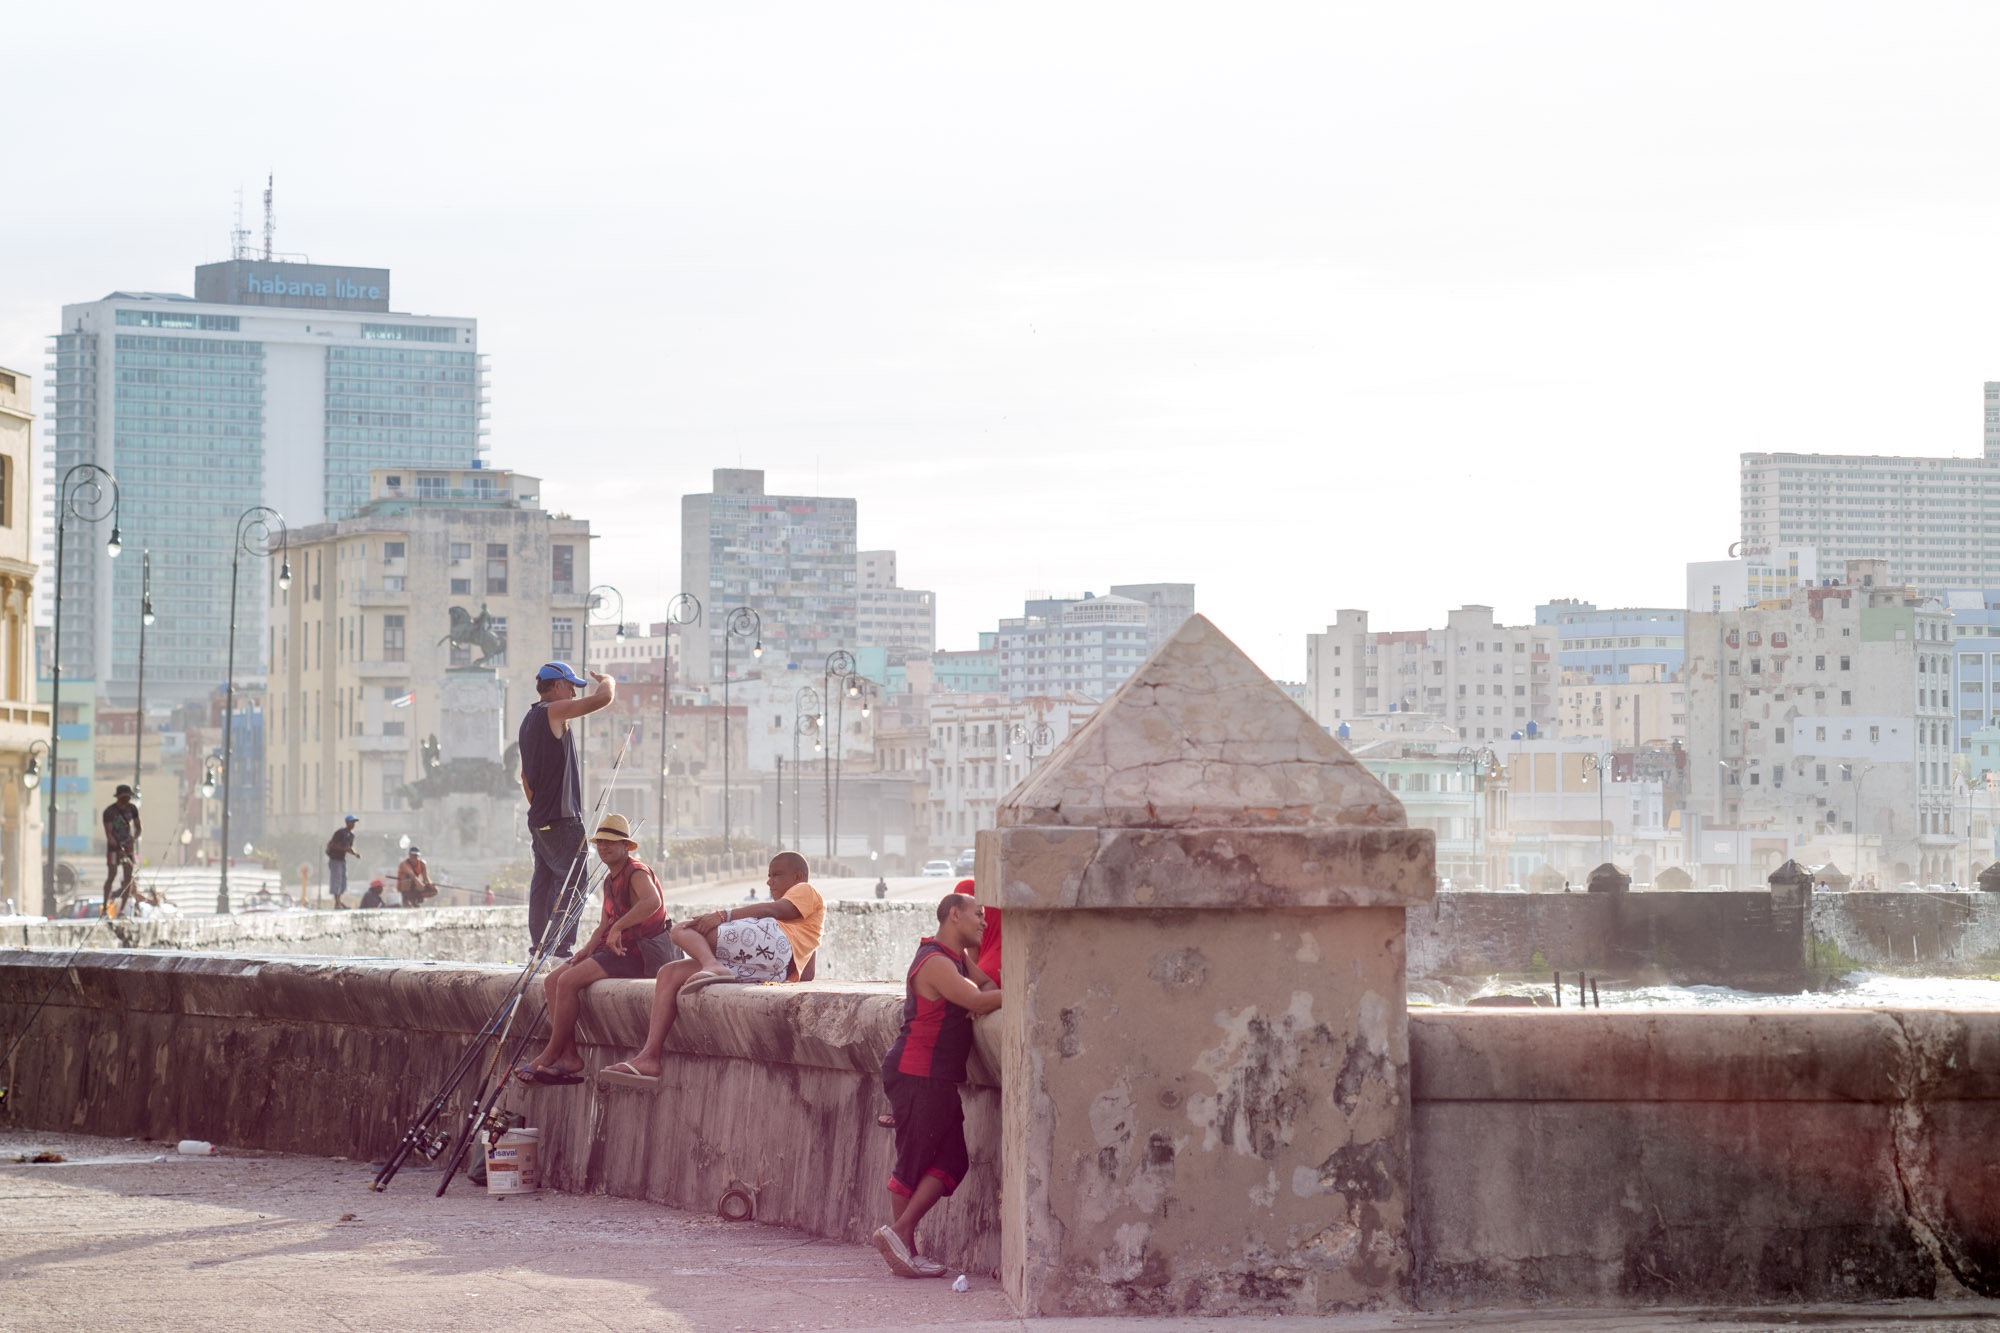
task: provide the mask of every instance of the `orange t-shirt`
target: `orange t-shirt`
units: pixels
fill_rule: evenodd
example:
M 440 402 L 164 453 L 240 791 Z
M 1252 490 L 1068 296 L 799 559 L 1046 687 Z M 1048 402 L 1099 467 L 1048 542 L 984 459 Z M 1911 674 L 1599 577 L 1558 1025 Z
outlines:
M 802 976 L 820 941 L 824 924 L 825 908 L 822 896 L 809 882 L 802 882 L 791 887 L 780 900 L 793 904 L 801 914 L 795 919 L 776 921 L 791 943 L 795 972 Z

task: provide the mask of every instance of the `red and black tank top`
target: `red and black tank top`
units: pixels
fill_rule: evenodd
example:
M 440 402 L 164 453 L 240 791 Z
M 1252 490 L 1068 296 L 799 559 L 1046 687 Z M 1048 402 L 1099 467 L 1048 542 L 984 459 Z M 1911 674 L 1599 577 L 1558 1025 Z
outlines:
M 916 985 L 917 972 L 934 956 L 942 956 L 954 966 L 962 977 L 967 975 L 966 957 L 941 945 L 933 938 L 924 938 L 906 975 L 906 995 L 901 1032 L 884 1058 L 884 1066 L 906 1075 L 964 1082 L 974 1028 L 970 1012 L 942 998 L 930 999 L 921 996 Z
M 607 874 L 603 882 L 602 923 L 608 926 L 630 911 L 633 905 L 632 876 L 639 872 L 651 877 L 651 870 L 635 856 L 629 856 L 617 874 Z M 665 906 L 662 901 L 652 914 L 637 925 L 626 929 L 620 942 L 630 949 L 639 940 L 657 936 L 665 931 L 667 918 Z

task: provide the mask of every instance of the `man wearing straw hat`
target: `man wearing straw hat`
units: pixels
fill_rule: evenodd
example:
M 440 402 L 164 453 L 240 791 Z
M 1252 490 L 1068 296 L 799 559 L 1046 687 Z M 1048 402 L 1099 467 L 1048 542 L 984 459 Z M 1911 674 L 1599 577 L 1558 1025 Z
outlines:
M 542 1053 L 516 1070 L 516 1077 L 530 1084 L 567 1084 L 580 1082 L 584 1062 L 574 1043 L 582 991 L 604 977 L 632 979 L 651 977 L 679 955 L 668 937 L 669 924 L 658 882 L 651 869 L 635 856 L 638 845 L 623 814 L 606 814 L 591 840 L 606 870 L 602 886 L 603 903 L 600 923 L 576 956 L 555 967 L 544 979 L 551 1033 Z

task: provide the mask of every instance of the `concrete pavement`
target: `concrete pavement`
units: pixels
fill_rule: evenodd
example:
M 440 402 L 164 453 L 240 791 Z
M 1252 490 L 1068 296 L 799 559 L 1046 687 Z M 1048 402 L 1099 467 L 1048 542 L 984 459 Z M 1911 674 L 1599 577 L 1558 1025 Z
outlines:
M 434 1170 L 405 1170 L 383 1195 L 368 1191 L 368 1163 L 251 1151 L 182 1158 L 169 1145 L 0 1128 L 0 1325 L 16 1330 L 61 1330 L 112 1325 L 217 1329 L 468 1327 L 501 1329 L 570 1326 L 679 1330 L 1032 1329 L 1039 1333 L 1142 1329 L 1174 1333 L 1316 1328 L 1348 1333 L 1477 1329 L 1519 1333 L 1549 1329 L 1613 1333 L 1696 1328 L 1725 1333 L 1800 1327 L 1969 1333 L 2000 1321 L 2000 1301 L 1722 1311 L 1553 1310 L 1359 1316 L 1334 1320 L 1076 1319 L 1021 1321 L 991 1278 L 973 1277 L 970 1292 L 891 1277 L 873 1249 L 597 1195 L 490 1197 L 461 1180 L 439 1200 Z M 43 1151 L 60 1153 L 63 1163 L 16 1163 L 15 1157 Z

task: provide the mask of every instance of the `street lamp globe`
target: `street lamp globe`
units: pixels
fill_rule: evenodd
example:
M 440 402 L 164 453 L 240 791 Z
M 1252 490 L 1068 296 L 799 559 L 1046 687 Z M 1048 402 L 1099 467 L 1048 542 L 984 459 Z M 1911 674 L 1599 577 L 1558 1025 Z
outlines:
M 106 544 L 107 555 L 112 558 L 116 558 L 122 551 L 122 538 L 118 525 L 114 522 L 110 536 Z

